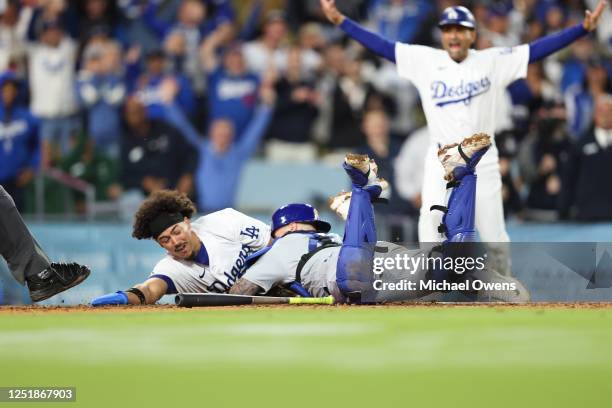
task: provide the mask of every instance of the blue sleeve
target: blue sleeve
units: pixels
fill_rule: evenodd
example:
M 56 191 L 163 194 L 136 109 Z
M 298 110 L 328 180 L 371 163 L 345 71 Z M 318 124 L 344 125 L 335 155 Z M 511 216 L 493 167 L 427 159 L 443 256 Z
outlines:
M 365 29 L 350 19 L 346 17 L 340 26 L 340 27 L 348 36 L 360 43 L 370 51 L 381 57 L 382 57 L 394 63 L 396 62 L 395 55 L 395 44 L 376 34 Z
M 125 80 L 127 88 L 129 93 L 133 92 L 137 86 L 137 82 L 141 72 L 141 68 L 140 61 L 136 61 L 135 63 L 130 63 L 126 64 L 125 69 Z
M 172 25 L 172 23 L 165 21 L 157 17 L 158 6 L 155 2 L 151 2 L 145 9 L 142 15 L 142 18 L 145 23 L 159 38 L 163 38 L 170 29 Z
M 162 110 L 163 112 L 163 118 L 171 125 L 180 131 L 187 141 L 198 149 L 204 141 L 196 130 L 189 121 L 185 115 L 175 103 L 170 105 L 164 105 Z
M 538 61 L 564 48 L 584 35 L 588 34 L 588 31 L 583 27 L 582 23 L 577 25 L 563 30 L 557 33 L 541 38 L 529 43 L 529 63 Z
M 511 99 L 513 105 L 527 105 L 533 98 L 533 94 L 527 84 L 527 81 L 524 79 L 520 79 L 513 82 L 507 87 L 507 91 L 509 92 Z
M 266 105 L 262 105 L 256 110 L 252 119 L 238 141 L 238 151 L 244 160 L 248 159 L 254 152 L 265 133 L 272 116 L 273 108 Z
M 39 122 L 37 118 L 31 115 L 28 119 L 29 128 L 29 133 L 31 153 L 29 164 L 29 168 L 38 169 L 40 165 L 41 153 L 41 145 L 39 133 Z
M 247 41 L 253 38 L 257 29 L 259 20 L 263 10 L 263 3 L 257 0 L 251 8 L 248 17 L 244 23 L 239 35 L 239 38 L 244 41 Z
M 235 11 L 231 3 L 231 1 L 227 0 L 214 0 L 209 2 L 216 6 L 215 14 L 213 18 L 219 22 L 231 22 L 235 21 L 236 16 L 235 15 Z
M 176 97 L 179 104 L 188 115 L 194 115 L 197 107 L 196 102 L 195 95 L 193 91 L 192 86 L 188 79 L 181 75 L 176 77 L 180 86 L 179 91 Z
M 28 41 L 33 42 L 37 41 L 37 30 L 38 20 L 39 20 L 42 13 L 40 9 L 36 8 L 33 12 L 30 20 L 28 25 L 26 37 Z
M 167 287 L 166 294 L 174 294 L 178 293 L 174 283 L 171 278 L 165 275 L 157 274 L 149 276 L 149 280 L 151 278 L 157 278 L 162 280 L 167 283 Z

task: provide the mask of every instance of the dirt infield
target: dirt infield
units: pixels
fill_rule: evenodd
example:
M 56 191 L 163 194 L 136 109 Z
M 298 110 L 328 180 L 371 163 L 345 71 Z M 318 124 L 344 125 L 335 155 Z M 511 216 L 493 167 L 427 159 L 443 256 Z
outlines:
M 35 305 L 17 306 L 0 306 L 0 315 L 21 314 L 39 314 L 50 313 L 54 314 L 77 313 L 136 313 L 159 312 L 183 312 L 193 310 L 235 310 L 247 308 L 252 309 L 286 308 L 327 309 L 367 308 L 380 309 L 421 308 L 492 308 L 505 309 L 509 308 L 534 309 L 612 309 L 612 302 L 553 303 L 545 302 L 517 304 L 511 303 L 471 303 L 467 302 L 457 303 L 422 302 L 406 302 L 401 303 L 374 305 L 258 305 L 234 306 L 185 308 L 172 305 L 121 306 L 93 307 L 87 305 L 65 306 L 39 306 Z

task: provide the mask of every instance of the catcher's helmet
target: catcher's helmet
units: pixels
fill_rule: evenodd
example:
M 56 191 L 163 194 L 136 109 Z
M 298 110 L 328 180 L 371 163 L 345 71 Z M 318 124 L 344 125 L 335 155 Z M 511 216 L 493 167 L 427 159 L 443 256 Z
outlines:
M 296 203 L 288 204 L 277 209 L 272 216 L 272 234 L 278 229 L 293 222 L 299 222 L 313 225 L 318 232 L 327 232 L 331 229 L 331 225 L 324 221 L 320 220 L 317 210 L 312 206 L 308 204 Z
M 449 25 L 457 25 L 472 29 L 475 29 L 476 25 L 475 19 L 472 13 L 466 7 L 460 6 L 454 7 L 448 7 L 444 10 L 440 19 L 438 23 L 438 27 L 441 27 Z

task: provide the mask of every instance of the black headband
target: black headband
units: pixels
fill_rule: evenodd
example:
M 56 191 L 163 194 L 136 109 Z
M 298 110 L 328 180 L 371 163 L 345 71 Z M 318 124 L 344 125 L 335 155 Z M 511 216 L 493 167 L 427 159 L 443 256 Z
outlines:
M 155 217 L 149 224 L 149 229 L 153 238 L 156 239 L 164 231 L 169 227 L 173 225 L 181 222 L 184 220 L 184 216 L 180 213 L 174 213 L 162 212 Z

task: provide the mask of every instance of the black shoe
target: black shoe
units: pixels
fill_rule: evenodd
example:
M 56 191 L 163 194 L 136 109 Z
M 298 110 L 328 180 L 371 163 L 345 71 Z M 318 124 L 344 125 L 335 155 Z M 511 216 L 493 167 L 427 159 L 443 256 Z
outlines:
M 37 302 L 47 299 L 72 287 L 77 285 L 86 279 L 90 273 L 90 269 L 86 266 L 75 263 L 51 263 L 50 267 L 36 275 L 30 276 L 26 278 L 27 283 L 32 301 Z

